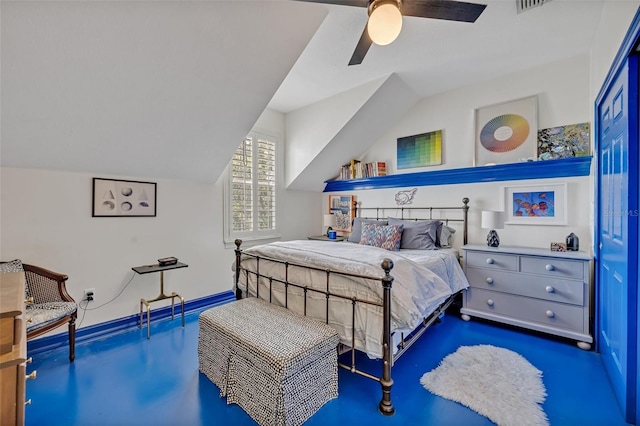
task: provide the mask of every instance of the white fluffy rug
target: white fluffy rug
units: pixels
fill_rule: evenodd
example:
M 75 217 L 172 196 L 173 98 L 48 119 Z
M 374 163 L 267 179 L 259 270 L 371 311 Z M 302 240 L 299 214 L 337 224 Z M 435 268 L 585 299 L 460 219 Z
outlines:
M 540 405 L 545 399 L 546 391 L 541 379 L 542 373 L 520 355 L 510 350 L 489 345 L 479 345 L 475 346 L 462 346 L 456 352 L 445 357 L 437 368 L 423 375 L 420 382 L 428 390 L 437 395 L 460 403 L 485 416 L 500 426 L 549 425 L 547 417 Z

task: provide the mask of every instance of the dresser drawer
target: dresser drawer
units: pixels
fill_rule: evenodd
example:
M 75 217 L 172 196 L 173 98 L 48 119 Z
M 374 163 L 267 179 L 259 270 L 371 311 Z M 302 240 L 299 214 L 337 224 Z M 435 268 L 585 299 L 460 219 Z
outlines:
M 467 268 L 466 275 L 471 287 L 508 293 L 558 302 L 584 306 L 584 284 L 580 281 L 564 279 L 551 278 L 514 272 L 473 268 Z
M 544 300 L 525 298 L 519 296 L 476 288 L 470 288 L 466 290 L 465 301 L 465 308 L 517 319 L 528 322 L 582 333 L 585 329 L 583 307 L 563 304 Z
M 465 254 L 465 261 L 467 266 L 484 268 L 505 270 L 512 271 L 516 271 L 518 267 L 518 257 L 515 255 L 504 254 L 500 253 L 482 252 L 471 252 L 467 251 Z
M 565 278 L 584 279 L 589 277 L 584 277 L 584 263 L 580 261 L 552 258 L 546 258 L 522 257 L 521 260 L 520 270 L 523 272 L 537 274 L 552 277 Z

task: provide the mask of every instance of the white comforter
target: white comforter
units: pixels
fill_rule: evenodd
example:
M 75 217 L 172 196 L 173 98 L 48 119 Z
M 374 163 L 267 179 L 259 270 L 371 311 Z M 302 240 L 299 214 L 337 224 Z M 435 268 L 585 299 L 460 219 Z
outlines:
M 374 302 L 382 304 L 382 286 L 379 278 L 385 274 L 380 265 L 386 257 L 395 263 L 390 273 L 394 278 L 392 289 L 392 332 L 408 332 L 416 328 L 422 319 L 433 311 L 450 295 L 469 286 L 455 256 L 450 253 L 435 251 L 424 251 L 392 252 L 375 247 L 344 243 L 300 240 L 267 244 L 247 249 L 245 253 L 287 261 L 293 263 L 372 277 L 378 279 L 365 279 L 332 274 L 330 284 L 332 293 Z M 342 343 L 351 346 L 354 336 L 356 348 L 365 352 L 372 357 L 381 358 L 382 322 L 382 307 L 358 304 L 355 321 L 355 334 L 352 335 L 352 301 L 331 297 L 328 323 L 338 330 Z M 289 282 L 326 290 L 326 272 L 289 267 L 288 276 Z M 314 292 L 308 292 L 307 314 L 320 320 L 326 320 L 325 296 Z M 261 260 L 259 266 L 260 274 L 280 279 L 285 277 L 284 266 Z M 290 309 L 300 312 L 304 309 L 302 291 L 289 287 L 286 303 Z M 272 283 L 272 299 L 277 303 L 285 305 L 284 285 Z M 269 299 L 269 282 L 263 279 L 260 284 L 260 297 Z M 255 258 L 243 259 L 243 267 L 255 270 Z M 255 278 L 250 276 L 250 293 L 255 294 Z M 246 277 L 240 280 L 240 287 L 246 290 Z

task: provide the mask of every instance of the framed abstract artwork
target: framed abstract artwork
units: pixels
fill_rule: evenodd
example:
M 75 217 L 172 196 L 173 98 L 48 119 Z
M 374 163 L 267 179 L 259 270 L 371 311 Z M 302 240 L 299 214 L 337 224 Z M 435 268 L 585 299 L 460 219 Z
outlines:
M 128 216 L 151 217 L 156 217 L 156 200 L 157 190 L 156 183 L 149 182 L 131 181 L 112 179 L 93 178 L 93 194 L 92 217 L 124 217 Z
M 337 231 L 350 232 L 352 227 L 354 212 L 354 196 L 350 195 L 329 195 L 329 213 L 335 215 L 336 225 L 332 228 Z
M 590 123 L 583 123 L 561 126 L 545 129 L 538 131 L 537 150 L 537 155 L 539 160 L 544 160 L 579 157 L 591 155 L 590 140 Z
M 399 138 L 397 140 L 397 168 L 402 169 L 438 165 L 442 164 L 442 129 L 436 131 Z
M 475 142 L 474 165 L 479 166 L 526 161 L 537 158 L 537 96 L 533 96 L 525 98 L 475 109 Z
M 505 224 L 511 224 L 544 225 L 566 225 L 568 220 L 567 209 L 567 183 L 556 184 L 525 186 L 510 186 L 504 188 Z

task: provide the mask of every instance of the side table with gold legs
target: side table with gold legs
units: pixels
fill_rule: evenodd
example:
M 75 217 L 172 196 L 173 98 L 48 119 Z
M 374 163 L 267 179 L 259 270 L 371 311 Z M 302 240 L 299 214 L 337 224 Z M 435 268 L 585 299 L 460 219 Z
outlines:
M 140 304 L 139 319 L 140 317 L 139 327 L 141 330 L 143 322 L 143 306 L 146 306 L 147 316 L 147 338 L 150 339 L 150 304 L 162 300 L 171 299 L 171 318 L 174 319 L 174 312 L 175 298 L 179 298 L 181 303 L 182 327 L 184 328 L 185 324 L 184 315 L 184 298 L 178 294 L 174 292 L 168 295 L 165 294 L 164 289 L 164 271 L 168 270 L 188 267 L 188 265 L 183 263 L 177 262 L 176 264 L 163 266 L 158 265 L 158 264 L 133 267 L 132 270 L 139 274 L 143 274 L 160 272 L 160 293 L 155 299 L 140 299 Z

